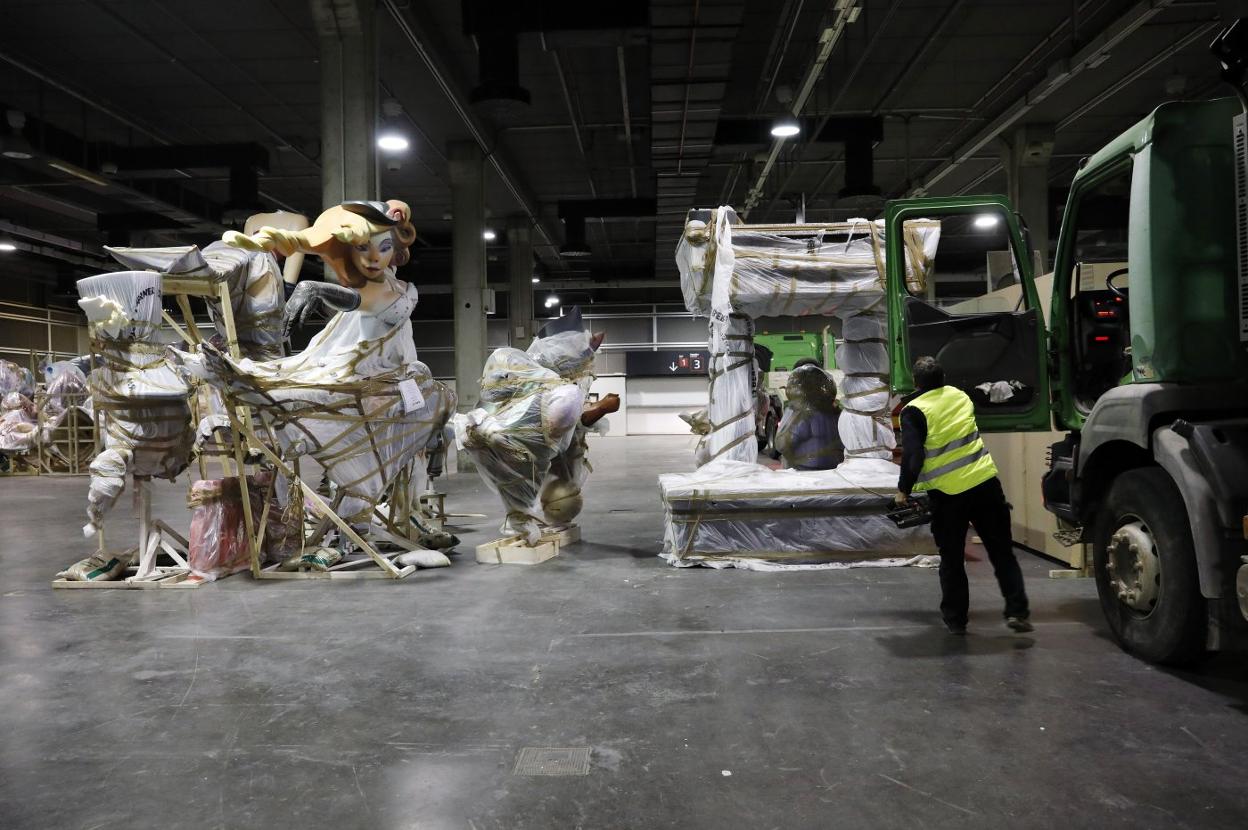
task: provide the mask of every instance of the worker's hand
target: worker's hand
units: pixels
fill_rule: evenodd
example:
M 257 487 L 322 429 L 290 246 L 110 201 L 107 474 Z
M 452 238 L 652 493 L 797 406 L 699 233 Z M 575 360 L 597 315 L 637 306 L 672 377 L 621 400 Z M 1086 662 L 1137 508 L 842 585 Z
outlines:
M 894 501 L 896 505 L 903 506 L 910 501 L 910 497 L 908 494 L 897 491 L 894 496 Z

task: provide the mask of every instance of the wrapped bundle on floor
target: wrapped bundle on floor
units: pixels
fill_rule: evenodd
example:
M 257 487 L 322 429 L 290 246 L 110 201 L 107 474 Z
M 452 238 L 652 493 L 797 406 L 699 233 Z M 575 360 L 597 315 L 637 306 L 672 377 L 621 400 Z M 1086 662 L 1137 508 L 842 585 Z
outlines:
M 870 559 L 897 559 L 899 564 L 916 556 L 936 553 L 927 527 L 898 529 L 884 514 L 890 508 L 897 481 L 897 466 L 886 460 L 868 459 L 822 471 L 772 470 L 767 467 L 724 459 L 707 464 L 691 474 L 666 474 L 659 477 L 665 517 L 663 556 L 674 564 L 731 564 L 753 560 L 799 564 L 830 562 L 853 562 Z
M 692 476 L 662 476 L 662 485 L 668 517 L 668 554 L 677 559 L 731 555 L 778 560 L 831 552 L 864 558 L 905 553 L 915 534 L 901 533 L 885 517 L 881 494 L 894 491 L 899 469 L 889 461 L 896 442 L 891 422 L 884 230 L 883 220 L 800 225 L 744 225 L 728 206 L 716 210 L 691 212 L 676 256 L 687 306 L 693 313 L 710 317 L 711 362 L 708 448 L 711 461 Z M 836 350 L 835 363 L 845 373 L 838 396 L 841 413 L 836 423 L 846 459 L 833 470 L 772 472 L 755 464 L 754 422 L 756 389 L 752 340 L 754 319 L 760 316 L 832 316 L 840 319 L 845 343 Z M 941 229 L 937 221 L 911 220 L 903 224 L 906 283 L 920 290 L 930 273 Z M 802 505 L 786 513 L 785 504 Z
M 192 510 L 188 561 L 193 577 L 201 581 L 211 581 L 247 569 L 251 563 L 239 480 L 236 476 L 222 479 L 207 479 L 193 482 L 186 504 Z M 271 488 L 273 474 L 267 470 L 247 477 L 252 514 L 258 517 L 263 511 L 265 494 L 268 490 L 270 503 L 265 527 L 263 552 L 268 561 L 280 561 L 294 554 L 299 548 L 302 510 L 281 509 Z M 298 508 L 297 498 L 292 504 Z
M 188 464 L 192 436 L 187 386 L 165 362 L 165 345 L 157 341 L 162 299 L 160 275 L 150 271 L 129 271 L 98 275 L 77 282 L 81 306 L 88 317 L 93 354 L 97 363 L 90 376 L 90 389 L 94 407 L 103 413 L 103 450 L 92 463 L 85 535 L 94 535 L 124 487 L 125 475 L 174 479 Z

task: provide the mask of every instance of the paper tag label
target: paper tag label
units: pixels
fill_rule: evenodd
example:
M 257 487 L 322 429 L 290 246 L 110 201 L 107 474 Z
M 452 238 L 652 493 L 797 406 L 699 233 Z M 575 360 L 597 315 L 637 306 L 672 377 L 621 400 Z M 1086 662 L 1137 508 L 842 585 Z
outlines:
M 423 409 L 425 401 L 417 383 L 414 379 L 409 378 L 399 382 L 398 386 L 402 399 L 405 413 L 409 414 Z

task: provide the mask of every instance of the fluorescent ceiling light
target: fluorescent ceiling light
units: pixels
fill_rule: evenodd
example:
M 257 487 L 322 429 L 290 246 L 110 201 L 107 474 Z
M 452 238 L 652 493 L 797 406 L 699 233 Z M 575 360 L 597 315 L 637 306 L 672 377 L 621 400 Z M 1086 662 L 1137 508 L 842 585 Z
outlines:
M 548 308 L 559 305 L 560 301 L 558 297 L 552 294 L 547 297 L 545 301 L 545 307 Z
M 772 136 L 779 138 L 785 138 L 795 136 L 799 134 L 801 130 L 799 123 L 794 118 L 786 118 L 776 121 L 770 131 Z
M 976 217 L 974 221 L 975 228 L 987 229 L 995 227 L 999 224 L 999 217 L 992 214 L 984 214 Z
M 17 250 L 17 246 L 10 242 L 4 241 L 6 242 L 0 242 L 0 252 L 12 252 Z
M 107 180 L 92 174 L 73 165 L 57 161 L 48 161 L 49 166 L 53 168 L 83 180 L 101 187 L 106 187 L 111 183 Z
M 377 145 L 380 149 L 391 152 L 400 152 L 409 148 L 409 141 L 404 137 L 397 134 L 385 134 L 378 137 L 377 141 Z
M 496 234 L 493 230 L 489 229 L 485 229 L 483 232 L 483 239 L 487 241 L 492 241 L 496 239 Z
M 533 277 L 532 278 L 532 283 L 536 283 L 535 284 L 540 282 L 540 278 L 535 276 Z
M 7 149 L 2 154 L 3 156 L 11 159 L 20 160 L 29 160 L 33 158 L 33 154 L 21 149 Z

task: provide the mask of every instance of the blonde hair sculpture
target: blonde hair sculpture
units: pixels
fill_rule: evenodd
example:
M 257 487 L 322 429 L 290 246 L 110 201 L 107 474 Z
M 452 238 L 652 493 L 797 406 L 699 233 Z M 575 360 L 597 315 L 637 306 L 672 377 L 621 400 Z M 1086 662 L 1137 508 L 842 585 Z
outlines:
M 266 225 L 253 235 L 230 231 L 224 234 L 223 241 L 232 246 L 255 251 L 273 251 L 288 257 L 296 253 L 312 253 L 321 257 L 333 270 L 340 284 L 352 288 L 359 288 L 367 282 L 367 277 L 356 268 L 350 255 L 352 246 L 366 242 L 374 235 L 389 231 L 393 237 L 396 251 L 395 264 L 400 267 L 410 259 L 408 249 L 417 237 L 411 222 L 410 206 L 396 199 L 384 202 L 386 223 L 374 219 L 381 203 L 350 202 L 330 208 L 322 213 L 308 229 L 291 231 Z

